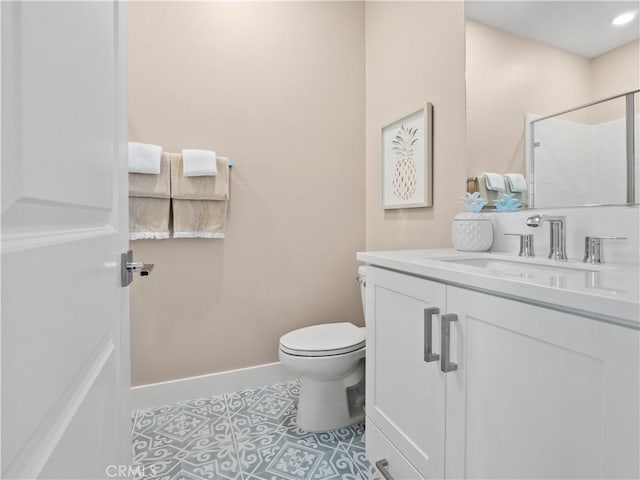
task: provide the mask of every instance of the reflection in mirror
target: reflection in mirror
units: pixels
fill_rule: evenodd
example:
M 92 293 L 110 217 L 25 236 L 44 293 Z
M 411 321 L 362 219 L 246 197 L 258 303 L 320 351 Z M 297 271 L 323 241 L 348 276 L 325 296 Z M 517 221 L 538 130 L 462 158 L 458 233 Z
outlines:
M 639 198 L 637 192 L 640 185 L 638 162 L 638 149 L 633 146 L 640 144 L 640 116 L 634 112 L 638 97 L 637 91 L 562 114 L 544 117 L 526 116 L 530 127 L 526 132 L 527 171 L 532 180 L 531 197 L 534 205 L 541 208 L 593 204 L 613 204 L 632 203 Z M 627 142 L 627 131 L 632 132 L 633 143 Z M 635 107 L 628 113 L 627 106 Z
M 480 172 L 519 173 L 526 175 L 530 194 L 530 206 L 541 207 L 573 206 L 603 203 L 626 203 L 626 168 L 606 168 L 606 155 L 619 148 L 624 152 L 627 142 L 626 129 L 615 130 L 617 124 L 623 125 L 626 119 L 625 99 L 612 101 L 555 118 L 556 122 L 542 121 L 535 123 L 538 133 L 554 123 L 565 121 L 579 124 L 594 135 L 601 135 L 600 146 L 593 137 L 583 142 L 570 160 L 557 152 L 576 148 L 556 145 L 544 161 L 548 167 L 547 177 L 554 176 L 553 182 L 548 180 L 546 188 L 538 189 L 536 183 L 540 180 L 527 170 L 527 155 L 532 153 L 527 147 L 526 115 L 532 119 L 548 116 L 640 88 L 640 23 L 638 19 L 638 2 L 596 1 L 512 1 L 467 1 L 465 5 L 466 17 L 467 133 L 468 177 L 476 177 Z M 612 20 L 620 13 L 637 12 L 631 22 L 620 26 L 613 25 Z M 618 132 L 611 137 L 620 140 L 615 145 L 601 136 L 607 126 Z M 619 177 L 607 179 L 608 195 L 603 194 L 604 183 L 603 170 L 611 177 L 616 170 Z M 568 186 L 580 184 L 579 194 L 570 194 Z M 636 120 L 635 133 L 636 151 L 640 140 Z M 640 113 L 636 94 L 635 114 Z M 551 144 L 545 139 L 545 148 Z

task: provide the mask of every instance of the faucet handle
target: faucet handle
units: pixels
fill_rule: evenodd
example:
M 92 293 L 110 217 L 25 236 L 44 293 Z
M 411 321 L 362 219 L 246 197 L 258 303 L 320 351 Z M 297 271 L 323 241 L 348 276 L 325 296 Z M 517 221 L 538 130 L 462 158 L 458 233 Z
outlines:
M 518 236 L 520 240 L 519 256 L 524 257 L 535 257 L 534 246 L 534 239 L 533 234 L 506 233 L 503 235 L 510 236 Z
M 585 236 L 585 249 L 583 262 L 593 264 L 600 263 L 604 263 L 604 254 L 602 240 L 626 240 L 628 237 L 604 236 L 600 237 L 594 236 Z

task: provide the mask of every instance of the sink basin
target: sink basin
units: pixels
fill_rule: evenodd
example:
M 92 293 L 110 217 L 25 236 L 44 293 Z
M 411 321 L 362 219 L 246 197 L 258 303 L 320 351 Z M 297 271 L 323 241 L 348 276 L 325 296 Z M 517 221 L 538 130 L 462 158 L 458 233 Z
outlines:
M 449 262 L 472 266 L 497 270 L 503 270 L 511 272 L 515 270 L 521 271 L 531 269 L 538 271 L 554 272 L 559 273 L 568 270 L 581 273 L 588 272 L 597 272 L 598 270 L 587 267 L 576 267 L 563 264 L 552 265 L 529 262 L 522 262 L 511 260 L 507 260 L 492 258 L 450 258 L 440 260 Z
M 569 288 L 576 286 L 591 288 L 601 288 L 602 273 L 600 268 L 587 264 L 573 264 L 557 263 L 544 259 L 504 259 L 500 255 L 489 255 L 484 256 L 431 258 L 438 261 L 481 269 L 487 274 L 521 280 L 531 283 L 561 288 Z

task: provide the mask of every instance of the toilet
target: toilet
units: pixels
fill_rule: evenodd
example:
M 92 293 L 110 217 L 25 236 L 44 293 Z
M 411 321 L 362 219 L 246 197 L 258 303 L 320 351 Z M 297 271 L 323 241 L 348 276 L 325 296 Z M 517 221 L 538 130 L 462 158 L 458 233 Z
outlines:
M 293 331 L 281 336 L 279 344 L 279 358 L 283 365 L 300 376 L 302 380 L 301 390 L 298 404 L 297 425 L 304 430 L 314 432 L 331 430 L 362 421 L 364 417 L 364 393 L 365 329 L 346 322 L 310 326 Z M 365 297 L 365 283 L 366 267 L 362 266 L 358 268 L 358 280 L 360 284 L 363 308 L 366 324 Z

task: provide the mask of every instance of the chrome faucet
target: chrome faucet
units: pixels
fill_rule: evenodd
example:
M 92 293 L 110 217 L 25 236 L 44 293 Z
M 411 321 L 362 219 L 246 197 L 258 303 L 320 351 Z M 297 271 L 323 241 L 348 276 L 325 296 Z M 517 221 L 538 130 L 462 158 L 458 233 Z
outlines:
M 527 218 L 526 223 L 529 227 L 540 227 L 545 221 L 550 223 L 550 250 L 548 258 L 561 261 L 567 260 L 566 249 L 566 216 L 556 216 L 536 214 Z

